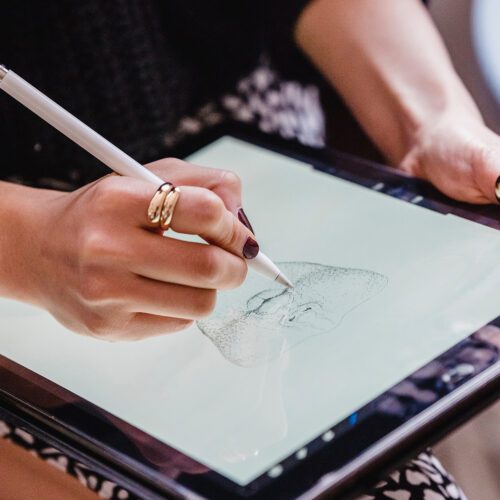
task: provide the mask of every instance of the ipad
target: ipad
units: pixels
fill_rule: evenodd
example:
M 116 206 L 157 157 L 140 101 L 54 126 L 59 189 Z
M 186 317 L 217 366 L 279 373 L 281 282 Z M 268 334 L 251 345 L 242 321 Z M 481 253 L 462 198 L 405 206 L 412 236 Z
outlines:
M 445 415 L 467 412 L 467 398 L 486 401 L 498 395 L 500 327 L 500 232 L 491 227 L 427 208 L 423 196 L 392 196 L 384 192 L 384 183 L 355 182 L 352 177 L 313 168 L 319 166 L 232 136 L 222 136 L 187 157 L 195 164 L 232 169 L 242 178 L 244 206 L 262 248 L 296 285 L 292 290 L 284 288 L 250 271 L 246 282 L 239 289 L 220 293 L 214 313 L 185 331 L 132 343 L 110 343 L 70 333 L 45 312 L 13 301 L 0 300 L 0 386 L 3 410 L 65 443 L 157 494 L 222 498 L 258 498 L 310 496 L 339 492 L 347 485 L 361 482 L 371 467 L 413 439 L 425 443 L 424 434 Z

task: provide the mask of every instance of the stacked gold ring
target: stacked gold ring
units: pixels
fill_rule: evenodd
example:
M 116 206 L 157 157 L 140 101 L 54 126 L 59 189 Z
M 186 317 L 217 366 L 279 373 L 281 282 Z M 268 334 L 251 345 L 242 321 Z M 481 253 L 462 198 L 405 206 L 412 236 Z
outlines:
M 165 231 L 169 229 L 173 217 L 174 211 L 180 195 L 180 190 L 168 181 L 159 187 L 153 196 L 148 208 L 148 219 L 152 224 L 156 225 Z

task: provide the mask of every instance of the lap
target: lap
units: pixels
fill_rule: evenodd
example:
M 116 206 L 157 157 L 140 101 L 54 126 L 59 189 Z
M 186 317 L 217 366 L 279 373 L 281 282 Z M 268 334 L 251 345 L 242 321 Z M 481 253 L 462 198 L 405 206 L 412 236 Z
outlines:
M 377 500 L 382 499 L 405 500 L 466 500 L 465 495 L 456 484 L 453 478 L 443 467 L 435 456 L 429 450 L 420 454 L 401 468 L 394 471 L 356 500 Z

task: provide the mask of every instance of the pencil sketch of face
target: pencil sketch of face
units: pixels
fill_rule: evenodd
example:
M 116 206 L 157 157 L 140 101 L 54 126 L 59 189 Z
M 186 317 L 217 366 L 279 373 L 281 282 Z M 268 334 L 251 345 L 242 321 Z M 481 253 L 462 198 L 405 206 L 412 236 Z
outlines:
M 259 365 L 277 358 L 286 350 L 314 336 L 333 331 L 348 313 L 383 290 L 388 281 L 386 277 L 378 273 L 366 270 L 327 266 L 319 264 L 302 262 L 278 263 L 278 265 L 294 284 L 294 289 L 286 289 L 277 284 L 269 285 L 260 277 L 250 276 L 244 286 L 234 291 L 221 293 L 214 315 L 197 323 L 199 328 L 215 345 L 226 359 L 237 365 L 247 367 Z

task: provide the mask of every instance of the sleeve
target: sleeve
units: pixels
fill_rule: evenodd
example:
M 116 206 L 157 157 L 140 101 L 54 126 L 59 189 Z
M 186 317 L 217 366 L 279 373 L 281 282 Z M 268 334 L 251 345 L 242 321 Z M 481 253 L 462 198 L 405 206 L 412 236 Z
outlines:
M 264 8 L 267 12 L 263 13 L 262 17 L 265 21 L 262 27 L 262 36 L 263 52 L 269 55 L 272 63 L 285 78 L 317 81 L 318 73 L 296 44 L 294 38 L 295 29 L 300 16 L 311 0 L 263 0 Z
M 264 8 L 269 10 L 268 15 L 263 17 L 267 18 L 264 33 L 273 50 L 279 49 L 281 50 L 286 49 L 289 45 L 293 45 L 295 27 L 302 12 L 311 0 L 280 0 L 264 1 Z
M 294 30 L 299 16 L 310 0 L 210 0 L 173 0 L 163 3 L 164 23 L 170 38 L 182 47 L 182 53 L 202 71 L 212 73 L 220 83 L 233 82 L 255 67 L 259 55 L 266 52 L 271 58 L 274 65 L 287 72 L 296 67 L 297 61 L 305 61 L 293 39 Z

